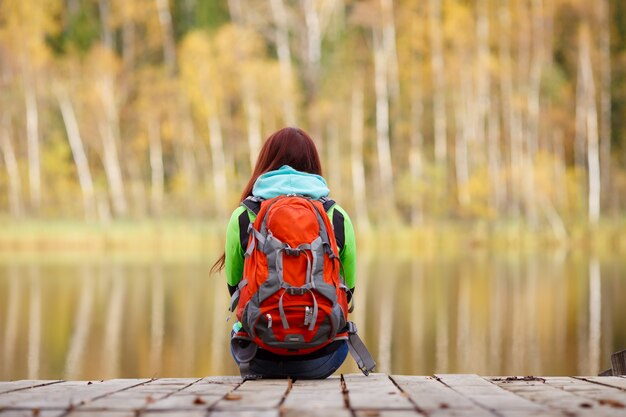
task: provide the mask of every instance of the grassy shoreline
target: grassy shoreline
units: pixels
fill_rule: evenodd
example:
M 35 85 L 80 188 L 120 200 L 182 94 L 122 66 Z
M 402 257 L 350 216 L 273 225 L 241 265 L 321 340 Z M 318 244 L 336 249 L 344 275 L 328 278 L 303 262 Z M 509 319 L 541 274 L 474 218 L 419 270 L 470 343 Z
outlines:
M 115 221 L 105 225 L 71 220 L 54 221 L 48 220 L 27 220 L 4 222 L 0 226 L 0 253 L 93 253 L 164 254 L 198 256 L 209 253 L 218 253 L 223 247 L 225 226 L 216 222 L 178 219 L 167 220 Z M 360 250 L 385 252 L 390 251 L 408 256 L 414 253 L 458 252 L 471 250 L 531 252 L 549 250 L 579 250 L 594 253 L 615 252 L 626 253 L 626 221 L 604 221 L 592 229 L 583 224 L 568 227 L 566 239 L 556 238 L 549 228 L 530 229 L 524 225 L 507 222 L 496 223 L 440 221 L 413 227 L 394 225 L 384 228 L 365 229 L 357 227 L 357 239 Z

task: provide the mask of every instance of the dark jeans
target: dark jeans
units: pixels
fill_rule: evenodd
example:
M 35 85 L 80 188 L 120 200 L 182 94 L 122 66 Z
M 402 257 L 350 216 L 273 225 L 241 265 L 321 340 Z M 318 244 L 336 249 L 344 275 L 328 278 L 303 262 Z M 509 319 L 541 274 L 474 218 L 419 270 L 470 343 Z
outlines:
M 295 357 L 290 357 L 271 359 L 260 357 L 265 355 L 258 355 L 250 362 L 250 371 L 255 375 L 264 378 L 285 378 L 290 377 L 296 379 L 322 379 L 326 378 L 332 374 L 339 368 L 346 358 L 349 350 L 346 341 L 340 341 L 337 349 L 325 355 L 309 359 L 304 359 L 300 360 Z M 232 355 L 239 366 L 236 355 Z

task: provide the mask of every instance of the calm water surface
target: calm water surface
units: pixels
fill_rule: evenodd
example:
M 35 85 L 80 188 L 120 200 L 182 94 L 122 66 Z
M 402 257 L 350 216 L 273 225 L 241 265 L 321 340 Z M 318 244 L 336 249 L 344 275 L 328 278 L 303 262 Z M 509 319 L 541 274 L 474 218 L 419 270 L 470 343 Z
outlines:
M 480 253 L 395 259 L 391 256 L 361 256 L 356 295 L 356 309 L 352 316 L 379 365 L 378 371 L 400 374 L 475 373 L 486 375 L 532 374 L 553 375 L 596 374 L 609 366 L 609 353 L 626 347 L 626 275 L 626 262 L 621 256 L 599 259 L 564 252 L 523 255 Z M 86 257 L 5 257 L 0 260 L 0 380 L 31 378 L 98 379 L 120 377 L 178 376 L 187 377 L 238 373 L 228 350 L 228 334 L 233 321 L 227 322 L 228 294 L 222 276 L 208 277 L 211 257 L 171 261 L 155 256 L 132 261 L 105 255 Z M 358 372 L 350 357 L 339 371 Z

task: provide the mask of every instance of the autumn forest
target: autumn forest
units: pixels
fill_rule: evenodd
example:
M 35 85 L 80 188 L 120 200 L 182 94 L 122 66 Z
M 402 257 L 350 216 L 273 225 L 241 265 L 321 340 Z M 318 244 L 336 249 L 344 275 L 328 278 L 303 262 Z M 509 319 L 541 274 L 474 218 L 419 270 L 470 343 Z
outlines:
M 626 3 L 618 0 L 364 0 L 1 0 L 0 7 L 0 216 L 4 219 L 84 219 L 90 222 L 152 218 L 226 219 L 248 179 L 263 138 L 284 125 L 297 125 L 310 132 L 317 142 L 332 195 L 348 209 L 357 224 L 365 227 L 390 221 L 418 226 L 432 220 L 453 221 L 521 222 L 531 228 L 544 228 L 562 239 L 573 224 L 594 225 L 623 218 L 626 200 Z

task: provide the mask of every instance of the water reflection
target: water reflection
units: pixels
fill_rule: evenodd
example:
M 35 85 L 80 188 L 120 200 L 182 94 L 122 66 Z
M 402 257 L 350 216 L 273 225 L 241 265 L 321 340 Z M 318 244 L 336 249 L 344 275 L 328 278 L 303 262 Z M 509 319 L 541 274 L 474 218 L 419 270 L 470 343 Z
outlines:
M 361 334 L 376 357 L 380 371 L 403 374 L 431 374 L 437 372 L 471 372 L 489 375 L 518 374 L 566 375 L 595 374 L 609 366 L 609 353 L 626 347 L 626 307 L 618 298 L 626 292 L 625 261 L 621 258 L 591 259 L 581 254 L 516 255 L 479 253 L 444 257 L 428 257 L 390 261 L 389 257 L 361 257 L 353 318 L 358 322 Z M 207 276 L 210 265 L 205 259 L 169 262 L 157 257 L 139 262 L 115 261 L 104 256 L 94 259 L 13 259 L 0 261 L 0 379 L 41 378 L 89 379 L 123 377 L 167 376 L 185 377 L 237 373 L 228 349 L 227 292 L 221 278 Z M 351 360 L 340 371 L 358 372 Z

